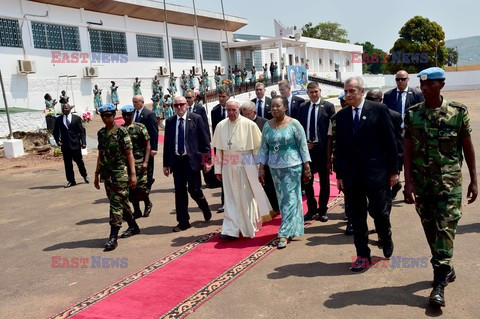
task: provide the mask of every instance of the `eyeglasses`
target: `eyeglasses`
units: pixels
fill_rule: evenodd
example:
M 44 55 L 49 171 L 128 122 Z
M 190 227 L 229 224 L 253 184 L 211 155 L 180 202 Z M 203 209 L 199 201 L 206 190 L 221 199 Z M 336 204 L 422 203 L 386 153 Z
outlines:
M 186 103 L 177 103 L 179 104 L 175 104 L 172 106 L 176 107 L 180 107 L 186 105 Z
M 400 81 L 405 81 L 409 78 L 395 78 L 395 81 L 399 82 Z
M 189 96 L 191 97 L 187 96 L 184 98 L 189 99 L 193 99 L 193 96 Z

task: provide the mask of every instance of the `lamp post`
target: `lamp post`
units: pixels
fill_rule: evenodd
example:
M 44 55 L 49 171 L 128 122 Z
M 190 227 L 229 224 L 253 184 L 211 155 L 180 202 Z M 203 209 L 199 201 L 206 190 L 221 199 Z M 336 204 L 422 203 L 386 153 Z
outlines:
M 456 73 L 458 70 L 458 62 L 459 54 L 457 46 L 455 46 L 456 56 L 457 54 L 456 59 Z
M 441 40 L 436 44 L 435 55 L 435 61 L 436 63 L 435 65 L 437 68 L 438 64 L 438 48 L 440 44 L 444 42 L 445 41 Z

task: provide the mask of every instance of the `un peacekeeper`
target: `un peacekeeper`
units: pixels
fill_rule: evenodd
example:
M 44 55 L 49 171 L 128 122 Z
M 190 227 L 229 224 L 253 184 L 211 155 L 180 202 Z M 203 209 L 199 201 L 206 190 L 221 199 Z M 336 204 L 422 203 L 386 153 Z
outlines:
M 135 189 L 129 189 L 129 198 L 132 203 L 134 210 L 133 215 L 134 219 L 142 217 L 142 214 L 139 203 L 141 201 L 150 202 L 149 197 L 149 190 L 147 186 L 147 176 L 146 171 L 147 171 L 151 148 L 149 135 L 145 125 L 139 122 L 133 122 L 133 117 L 135 109 L 132 105 L 127 105 L 121 108 L 123 118 L 125 122 L 122 126 L 126 128 L 130 136 L 133 147 L 133 154 L 135 162 L 135 166 L 137 179 L 137 185 Z M 149 216 L 150 210 L 145 210 L 144 218 Z
M 426 100 L 407 109 L 405 120 L 404 154 L 405 176 L 405 193 L 407 201 L 415 203 L 432 255 L 431 261 L 434 271 L 434 278 L 433 289 L 429 298 L 429 303 L 434 306 L 445 306 L 444 288 L 449 282 L 453 282 L 456 277 L 451 261 L 453 254 L 453 245 L 457 224 L 461 216 L 462 184 L 461 168 L 463 159 L 462 150 L 470 173 L 470 183 L 468 187 L 467 198 L 469 204 L 475 201 L 478 192 L 477 187 L 474 147 L 472 143 L 468 112 L 466 107 L 462 104 L 445 100 L 440 93 L 445 84 L 445 72 L 442 68 L 432 67 L 419 72 L 421 90 Z
M 102 106 L 98 109 L 105 127 L 99 130 L 98 135 L 98 149 L 99 153 L 96 166 L 94 186 L 100 190 L 100 179 L 104 182 L 106 193 L 110 203 L 110 222 L 111 230 L 109 239 L 105 245 L 105 251 L 114 250 L 117 246 L 117 236 L 122 224 L 122 217 L 128 224 L 128 229 L 121 235 L 122 239 L 139 233 L 140 229 L 132 215 L 129 199 L 129 184 L 132 189 L 135 189 L 137 183 L 131 139 L 126 128 L 119 126 L 114 122 L 115 110 L 115 104 L 108 103 Z

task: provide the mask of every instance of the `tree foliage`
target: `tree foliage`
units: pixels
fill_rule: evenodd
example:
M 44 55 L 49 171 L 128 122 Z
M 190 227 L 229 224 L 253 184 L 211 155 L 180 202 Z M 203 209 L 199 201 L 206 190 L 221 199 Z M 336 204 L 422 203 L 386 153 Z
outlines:
M 309 22 L 302 27 L 302 36 L 320 39 L 325 40 L 345 43 L 349 42 L 348 38 L 348 32 L 344 29 L 343 29 L 339 23 L 333 22 L 327 21 L 329 22 L 320 23 L 315 26 L 313 26 L 312 22 Z
M 429 67 L 436 66 L 443 67 L 445 61 L 447 56 L 447 50 L 445 46 L 445 34 L 441 26 L 437 23 L 421 16 L 416 16 L 406 22 L 399 32 L 399 37 L 395 42 L 393 46 L 390 50 L 390 55 L 388 59 L 387 69 L 393 74 L 402 69 L 410 73 L 417 73 L 422 70 Z
M 362 63 L 363 73 L 376 74 L 381 74 L 385 73 L 386 64 L 383 58 L 387 54 L 382 50 L 376 47 L 371 42 L 367 41 L 364 43 L 354 43 L 357 45 L 363 45 L 363 56 L 362 54 L 363 61 Z M 375 55 L 379 59 L 374 59 Z
M 447 47 L 447 53 L 446 64 L 449 66 L 456 65 L 458 62 L 458 58 L 459 54 L 456 48 Z

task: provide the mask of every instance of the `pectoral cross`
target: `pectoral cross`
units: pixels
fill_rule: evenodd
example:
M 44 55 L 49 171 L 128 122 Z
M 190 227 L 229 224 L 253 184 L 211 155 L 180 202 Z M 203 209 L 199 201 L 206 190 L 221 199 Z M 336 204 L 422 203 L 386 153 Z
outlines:
M 230 150 L 231 148 L 232 143 L 230 140 L 227 144 L 229 148 Z

